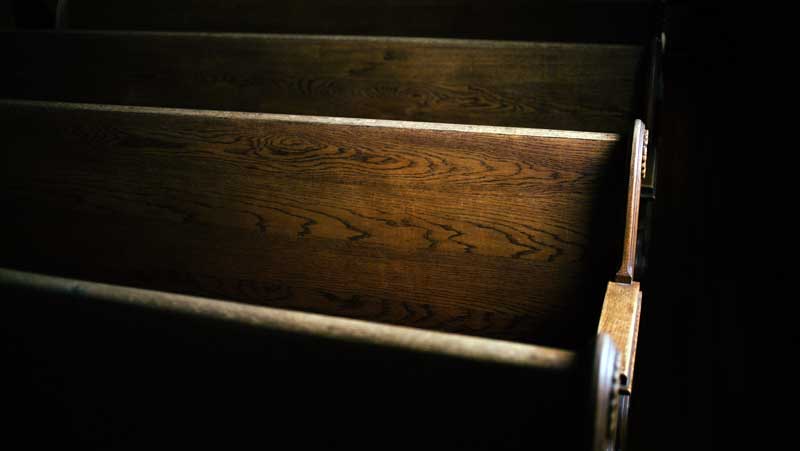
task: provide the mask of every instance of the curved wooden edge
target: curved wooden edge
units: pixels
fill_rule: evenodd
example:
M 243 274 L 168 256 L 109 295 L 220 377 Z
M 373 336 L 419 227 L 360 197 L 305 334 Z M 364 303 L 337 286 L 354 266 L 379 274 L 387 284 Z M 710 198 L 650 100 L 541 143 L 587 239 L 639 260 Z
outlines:
M 0 288 L 14 288 L 48 293 L 78 302 L 103 302 L 137 306 L 144 308 L 202 317 L 280 332 L 348 342 L 389 347 L 409 351 L 457 358 L 481 362 L 554 371 L 567 371 L 573 368 L 577 361 L 575 352 L 541 346 L 417 329 L 280 309 L 242 304 L 227 301 L 70 279 L 0 268 Z M 5 302 L 13 301 L 5 297 Z
M 598 327 L 598 334 L 607 334 L 613 341 L 619 350 L 620 354 L 620 381 L 621 389 L 627 393 L 631 393 L 634 371 L 635 355 L 637 342 L 642 296 L 639 282 L 633 282 L 629 284 L 615 282 L 609 282 L 606 293 Z
M 592 368 L 589 400 L 591 404 L 590 410 L 591 444 L 589 448 L 593 451 L 605 451 L 615 449 L 617 431 L 619 392 L 619 367 L 620 355 L 612 339 L 608 335 L 601 333 L 596 338 Z
M 631 143 L 631 153 L 628 188 L 625 232 L 622 261 L 621 265 L 615 276 L 615 281 L 629 284 L 633 282 L 636 253 L 638 222 L 644 155 L 647 144 L 647 130 L 643 121 L 636 118 Z

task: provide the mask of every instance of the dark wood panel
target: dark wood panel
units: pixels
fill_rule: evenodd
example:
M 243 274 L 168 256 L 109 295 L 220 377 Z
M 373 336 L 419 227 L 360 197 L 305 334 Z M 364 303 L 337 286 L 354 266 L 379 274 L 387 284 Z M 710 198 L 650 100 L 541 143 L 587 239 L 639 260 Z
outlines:
M 7 101 L 2 103 L 3 163 L 2 200 L 9 218 L 2 224 L 3 265 L 87 278 L 443 330 L 553 344 L 576 343 L 593 333 L 605 285 L 618 262 L 624 204 L 625 172 L 616 135 L 493 128 L 279 116 Z
M 157 33 L 88 33 L 0 32 L 0 45 L 16 69 L 0 74 L 0 96 L 28 99 L 351 117 L 576 130 L 626 132 L 632 119 L 640 49 L 630 46 L 391 38 Z
M 534 0 L 297 0 L 282 2 L 254 0 L 68 0 L 63 25 L 74 28 L 136 30 L 168 30 L 287 33 L 338 34 L 476 38 L 584 42 L 644 43 L 648 36 L 650 8 L 648 1 Z
M 266 334 L 280 334 L 303 340 L 339 343 L 411 354 L 434 359 L 449 359 L 480 364 L 525 368 L 546 372 L 565 372 L 576 367 L 582 359 L 576 353 L 556 348 L 526 344 L 388 325 L 372 322 L 251 305 L 223 300 L 115 285 L 14 270 L 0 267 L 0 290 L 8 292 L 23 292 L 51 298 L 55 302 L 79 309 L 90 304 L 102 308 L 142 309 L 157 315 L 167 315 L 217 323 L 221 326 L 235 326 L 258 330 Z M 47 312 L 41 312 L 39 316 L 47 316 Z
M 71 444 L 80 449 L 146 449 L 157 443 L 177 448 L 191 447 L 246 448 L 264 441 L 269 449 L 376 450 L 443 449 L 475 450 L 584 449 L 584 426 L 589 420 L 586 398 L 590 367 L 579 360 L 573 365 L 543 368 L 528 364 L 522 366 L 414 352 L 340 340 L 315 339 L 263 329 L 88 298 L 85 283 L 76 291 L 70 282 L 63 292 L 8 286 L 0 276 L 2 314 L 0 320 L 5 370 L 0 375 L 5 388 L 3 406 L 15 412 L 6 430 L 26 443 L 58 448 Z M 48 434 L 36 433 L 47 427 Z

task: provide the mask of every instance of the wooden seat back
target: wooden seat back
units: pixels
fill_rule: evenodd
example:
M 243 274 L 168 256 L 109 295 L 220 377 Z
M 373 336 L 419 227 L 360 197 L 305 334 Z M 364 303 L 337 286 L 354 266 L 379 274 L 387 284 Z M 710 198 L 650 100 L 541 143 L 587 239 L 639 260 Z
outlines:
M 5 138 L 0 193 L 8 215 L 2 224 L 0 265 L 76 277 L 440 330 L 570 347 L 583 344 L 594 334 L 606 284 L 618 266 L 625 192 L 625 152 L 617 134 L 435 124 L 20 101 L 0 102 L 0 130 Z
M 0 44 L 10 60 L 19 62 L 13 70 L 0 73 L 0 97 L 26 99 L 344 117 L 626 133 L 632 122 L 641 52 L 638 46 L 368 37 L 178 33 L 86 32 L 0 32 Z

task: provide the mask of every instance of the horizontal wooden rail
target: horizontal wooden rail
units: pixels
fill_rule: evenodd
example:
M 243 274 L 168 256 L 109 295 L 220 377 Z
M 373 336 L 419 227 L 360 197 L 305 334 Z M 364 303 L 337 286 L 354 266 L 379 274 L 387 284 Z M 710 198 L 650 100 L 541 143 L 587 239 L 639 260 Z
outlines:
M 16 101 L 0 101 L 0 131 L 5 138 L 0 193 L 9 219 L 0 224 L 0 264 L 46 273 L 439 330 L 569 347 L 581 346 L 593 334 L 609 268 L 617 258 L 620 225 L 617 219 L 624 196 L 624 170 L 617 135 L 609 134 L 257 114 Z
M 0 47 L 16 69 L 0 73 L 0 97 L 43 100 L 366 118 L 626 133 L 634 105 L 634 90 L 641 50 L 636 46 L 567 44 L 410 38 L 143 32 L 0 32 Z
M 257 306 L 212 299 L 70 279 L 0 268 L 0 288 L 22 288 L 49 294 L 62 301 L 118 303 L 163 311 L 168 311 L 287 333 L 303 335 L 323 339 L 336 340 L 387 347 L 489 363 L 565 371 L 575 365 L 576 355 L 570 351 L 541 346 L 444 333 L 329 316 Z
M 583 353 L 332 317 L 30 273 L 0 268 L 0 328 L 4 333 L 6 373 L 23 396 L 9 396 L 4 401 L 18 411 L 58 408 L 75 421 L 77 430 L 59 437 L 59 442 L 101 441 L 134 446 L 155 440 L 189 443 L 221 440 L 228 444 L 263 437 L 263 424 L 270 425 L 269 443 L 370 450 L 388 436 L 393 438 L 382 449 L 407 449 L 421 442 L 441 448 L 453 444 L 472 449 L 515 449 L 545 446 L 549 449 L 605 449 L 614 420 L 616 350 L 608 337 L 600 336 L 594 348 Z M 399 428 L 413 428 L 414 434 L 391 435 Z M 60 387 L 55 398 L 49 385 L 41 388 L 39 380 Z M 185 429 L 200 426 L 203 434 L 185 434 Z M 48 424 L 49 417 L 38 414 L 36 425 Z M 97 415 L 111 416 L 115 421 L 97 423 Z

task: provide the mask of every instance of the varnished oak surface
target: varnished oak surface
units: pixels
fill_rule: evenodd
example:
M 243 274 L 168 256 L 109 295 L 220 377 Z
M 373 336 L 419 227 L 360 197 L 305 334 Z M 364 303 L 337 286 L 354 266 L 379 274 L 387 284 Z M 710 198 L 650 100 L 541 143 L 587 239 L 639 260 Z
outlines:
M 27 99 L 332 116 L 627 133 L 633 107 L 640 49 L 634 46 L 362 37 L 187 33 L 78 32 L 0 32 L 0 46 L 15 69 L 0 73 L 0 96 Z
M 628 178 L 628 190 L 626 212 L 626 219 L 624 235 L 624 240 L 621 265 L 615 276 L 615 281 L 628 284 L 632 283 L 634 279 L 634 271 L 636 264 L 636 258 L 638 238 L 640 202 L 643 174 L 645 170 L 644 164 L 647 147 L 648 133 L 643 122 L 637 118 L 634 123 L 633 132 L 631 136 L 631 149 Z
M 554 138 L 549 131 L 478 128 L 447 130 L 448 126 L 264 115 L 7 101 L 0 103 L 0 131 L 4 137 L 0 191 L 7 215 L 2 224 L 0 264 L 16 268 L 253 303 L 454 332 L 566 346 L 584 343 L 594 332 L 605 285 L 618 259 L 624 190 L 619 182 L 624 164 L 616 135 L 569 133 Z
M 635 358 L 642 298 L 639 282 L 634 282 L 629 284 L 609 281 L 598 326 L 598 334 L 608 334 L 613 340 L 621 354 L 620 371 L 623 377 L 622 384 L 628 394 L 632 391 Z
M 288 1 L 234 0 L 61 0 L 65 5 L 61 23 L 62 27 L 110 30 L 164 30 L 326 34 L 412 36 L 589 42 L 644 43 L 648 37 L 650 7 L 646 1 L 633 2 L 538 0 L 296 0 Z

